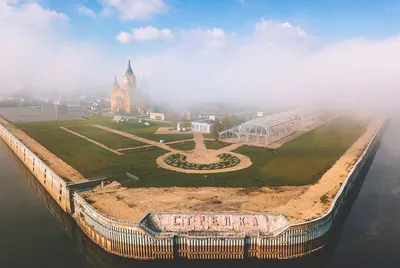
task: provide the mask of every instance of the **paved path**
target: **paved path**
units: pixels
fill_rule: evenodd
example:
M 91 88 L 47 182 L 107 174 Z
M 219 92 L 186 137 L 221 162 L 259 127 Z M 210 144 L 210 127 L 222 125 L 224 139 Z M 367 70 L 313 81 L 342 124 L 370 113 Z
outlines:
M 206 152 L 207 150 L 206 145 L 205 147 L 204 141 L 203 134 L 199 132 L 197 132 L 193 134 L 195 143 L 195 151 L 198 152 Z
M 143 149 L 147 148 L 154 147 L 154 145 L 141 145 L 143 146 L 130 147 L 117 149 L 117 151 L 121 152 L 122 151 L 130 150 L 135 149 L 133 150 L 139 149 Z M 184 144 L 189 142 L 193 142 L 195 140 L 191 139 L 186 139 L 188 140 L 173 141 L 164 143 L 167 145 L 182 144 L 180 143 Z
M 169 151 L 169 152 L 157 158 L 156 162 L 161 167 L 170 170 L 172 170 L 184 173 L 191 173 L 206 174 L 217 173 L 230 172 L 246 168 L 252 165 L 251 159 L 243 155 L 231 152 L 229 151 L 238 148 L 242 144 L 235 144 L 216 150 L 211 150 L 207 149 L 204 143 L 204 138 L 202 133 L 194 133 L 195 149 L 191 151 L 183 151 L 174 149 L 165 144 L 157 142 L 131 134 L 100 125 L 93 124 L 93 126 L 122 136 L 155 146 L 163 149 Z M 213 170 L 190 170 L 174 167 L 169 165 L 164 162 L 164 159 L 170 155 L 178 153 L 187 157 L 187 161 L 191 163 L 204 164 L 219 163 L 220 159 L 218 155 L 225 152 L 229 152 L 240 159 L 240 163 L 236 166 L 223 169 Z
M 66 128 L 67 127 L 59 127 L 62 129 L 68 132 L 86 140 L 100 147 L 118 155 L 122 155 L 122 153 L 121 153 L 116 150 L 110 148 L 103 144 L 89 138 L 85 136 L 71 130 Z
M 108 131 L 122 136 L 132 139 L 145 143 L 155 146 L 168 151 L 179 151 L 172 148 L 165 144 L 154 141 L 144 138 L 131 134 L 121 131 L 107 127 L 101 125 L 93 124 L 92 126 L 96 127 L 100 129 Z

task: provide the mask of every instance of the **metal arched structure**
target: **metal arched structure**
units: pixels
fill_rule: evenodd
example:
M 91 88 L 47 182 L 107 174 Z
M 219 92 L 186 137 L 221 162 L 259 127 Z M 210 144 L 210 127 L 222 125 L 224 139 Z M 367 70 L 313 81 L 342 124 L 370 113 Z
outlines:
M 303 127 L 307 127 L 317 122 L 320 115 L 321 114 L 314 111 L 299 109 L 295 109 L 284 112 L 270 115 L 250 120 L 235 127 L 226 130 L 220 133 L 220 139 L 232 142 L 239 142 L 266 145 L 273 143 L 290 135 L 300 128 Z

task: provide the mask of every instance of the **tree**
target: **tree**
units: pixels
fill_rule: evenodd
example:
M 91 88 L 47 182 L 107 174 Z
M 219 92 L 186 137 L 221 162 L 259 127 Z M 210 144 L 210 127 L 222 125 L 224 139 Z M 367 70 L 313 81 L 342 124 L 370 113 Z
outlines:
M 232 117 L 231 115 L 227 115 L 222 119 L 221 124 L 221 130 L 225 130 L 232 127 Z
M 212 130 L 211 133 L 212 137 L 216 142 L 219 138 L 219 132 L 221 127 L 220 123 L 218 119 L 216 119 L 213 124 Z

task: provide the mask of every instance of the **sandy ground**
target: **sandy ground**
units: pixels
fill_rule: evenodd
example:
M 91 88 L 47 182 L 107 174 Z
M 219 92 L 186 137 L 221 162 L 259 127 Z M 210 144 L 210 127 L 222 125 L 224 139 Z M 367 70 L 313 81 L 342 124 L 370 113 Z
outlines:
M 382 122 L 382 119 L 376 119 L 371 122 L 366 131 L 322 177 L 319 182 L 312 186 L 290 187 L 266 187 L 254 189 L 206 187 L 202 188 L 186 188 L 182 187 L 164 188 L 133 188 L 129 189 L 118 186 L 108 187 L 83 194 L 84 198 L 89 199 L 94 202 L 92 206 L 104 213 L 122 219 L 139 220 L 148 212 L 152 211 L 167 212 L 198 212 L 202 211 L 219 212 L 279 212 L 286 216 L 292 223 L 296 223 L 315 218 L 324 214 L 328 209 L 333 199 L 352 167 L 375 132 Z M 327 202 L 322 203 L 321 198 L 324 194 L 327 198 Z
M 77 182 L 86 181 L 86 179 L 76 170 L 56 156 L 47 150 L 47 149 L 30 137 L 24 132 L 8 122 L 8 121 L 1 117 L 0 118 L 0 123 L 7 127 L 11 132 L 13 134 L 29 148 L 33 152 L 43 160 L 45 160 L 46 164 L 54 171 L 59 175 L 63 177 L 67 182 L 71 182 L 75 183 Z
M 260 188 L 254 191 L 248 189 L 238 188 L 218 188 L 214 187 L 188 188 L 175 187 L 171 188 L 137 188 L 127 189 L 120 186 L 103 189 L 83 194 L 83 197 L 96 203 L 91 204 L 97 209 L 104 213 L 118 218 L 138 221 L 148 212 L 152 211 L 175 212 L 239 212 L 256 212 L 275 211 L 275 208 L 282 204 L 287 202 L 303 193 L 308 187 L 278 187 L 274 189 L 268 188 Z

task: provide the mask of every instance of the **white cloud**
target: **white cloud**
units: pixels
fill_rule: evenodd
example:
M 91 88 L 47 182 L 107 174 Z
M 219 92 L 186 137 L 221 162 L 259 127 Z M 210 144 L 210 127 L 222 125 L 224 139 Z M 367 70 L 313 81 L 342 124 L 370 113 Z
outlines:
M 129 43 L 133 40 L 133 35 L 129 33 L 125 32 L 121 32 L 117 35 L 116 39 L 120 42 L 124 44 Z
M 210 29 L 198 29 L 186 30 L 182 31 L 182 39 L 185 44 L 189 44 L 192 46 L 198 46 L 208 48 L 221 48 L 225 47 L 230 39 L 236 35 L 235 33 L 227 34 L 223 29 L 217 28 Z
M 69 18 L 64 14 L 43 8 L 37 2 L 28 2 L 16 5 L 0 5 L 0 31 L 4 37 L 0 43 L 0 91 L 9 91 L 22 86 L 32 91 L 48 90 L 60 92 L 70 90 L 82 89 L 90 83 L 93 87 L 98 83 L 103 84 L 111 79 L 102 82 L 104 70 L 102 66 L 105 59 L 99 57 L 102 48 L 95 44 L 74 41 L 68 36 Z
M 350 104 L 355 107 L 382 108 L 397 108 L 396 100 L 400 100 L 400 79 L 397 66 L 400 61 L 400 37 L 396 37 L 379 40 L 357 39 L 325 45 L 316 49 L 306 42 L 297 42 L 309 36 L 301 28 L 285 23 L 272 23 L 262 19 L 254 28 L 253 36 L 219 49 L 204 50 L 199 47 L 193 47 L 189 50 L 180 47 L 159 54 L 135 59 L 135 68 L 148 78 L 148 82 L 157 93 L 157 99 L 189 100 L 198 101 L 204 99 L 259 103 L 266 107 L 273 104 L 295 105 L 304 102 L 316 101 L 320 103 Z M 215 30 L 195 30 L 186 32 L 188 41 L 203 42 L 206 38 L 221 40 L 227 34 L 223 31 Z M 195 35 L 203 38 L 191 38 Z M 164 90 L 167 83 L 169 90 Z
M 151 18 L 153 15 L 160 14 L 167 12 L 167 7 L 163 0 L 100 0 L 100 2 L 104 8 L 102 12 L 103 15 L 109 15 L 113 14 L 113 10 L 117 12 L 122 20 L 142 20 Z
M 86 7 L 82 5 L 77 5 L 77 10 L 79 14 L 81 14 L 94 18 L 96 18 L 97 15 L 96 14 L 93 10 Z
M 313 47 L 315 40 L 301 28 L 283 23 L 272 23 L 262 18 L 249 36 L 238 38 L 222 29 L 197 29 L 183 31 L 176 36 L 177 41 L 172 48 L 161 52 L 132 58 L 133 69 L 138 78 L 146 75 L 148 87 L 155 101 L 160 100 L 182 103 L 198 102 L 202 100 L 213 100 L 236 101 L 242 103 L 262 104 L 266 107 L 274 104 L 293 105 L 311 101 L 340 103 L 360 107 L 394 109 L 398 110 L 400 79 L 398 72 L 398 64 L 400 60 L 400 36 L 383 39 L 356 39 L 321 45 L 317 50 Z M 5 37 L 0 44 L 0 90 L 15 88 L 22 85 L 28 88 L 47 89 L 54 91 L 63 91 L 99 87 L 106 92 L 110 88 L 114 75 L 122 75 L 126 66 L 127 55 L 113 48 L 107 50 L 93 43 L 79 42 L 68 36 L 69 20 L 64 14 L 45 9 L 35 2 L 22 5 L 0 5 L 0 31 Z M 160 37 L 161 28 L 149 35 L 146 31 L 131 32 L 118 36 L 121 42 L 156 39 Z
M 148 26 L 146 27 L 133 28 L 131 32 L 132 33 L 122 32 L 117 36 L 117 40 L 118 40 L 122 43 L 128 43 L 133 41 L 142 42 L 153 40 L 168 40 L 173 38 L 173 34 L 171 30 L 169 29 L 159 29 L 152 26 Z
M 275 33 L 279 35 L 285 34 L 292 34 L 293 36 L 297 36 L 302 37 L 307 35 L 307 34 L 303 29 L 298 26 L 292 26 L 289 22 L 279 23 L 275 23 L 271 21 L 265 20 L 265 18 L 261 18 L 261 19 L 258 23 L 257 21 L 255 28 L 257 32 L 261 32 L 262 33 L 264 32 Z M 282 30 L 283 28 L 285 31 L 284 33 Z

